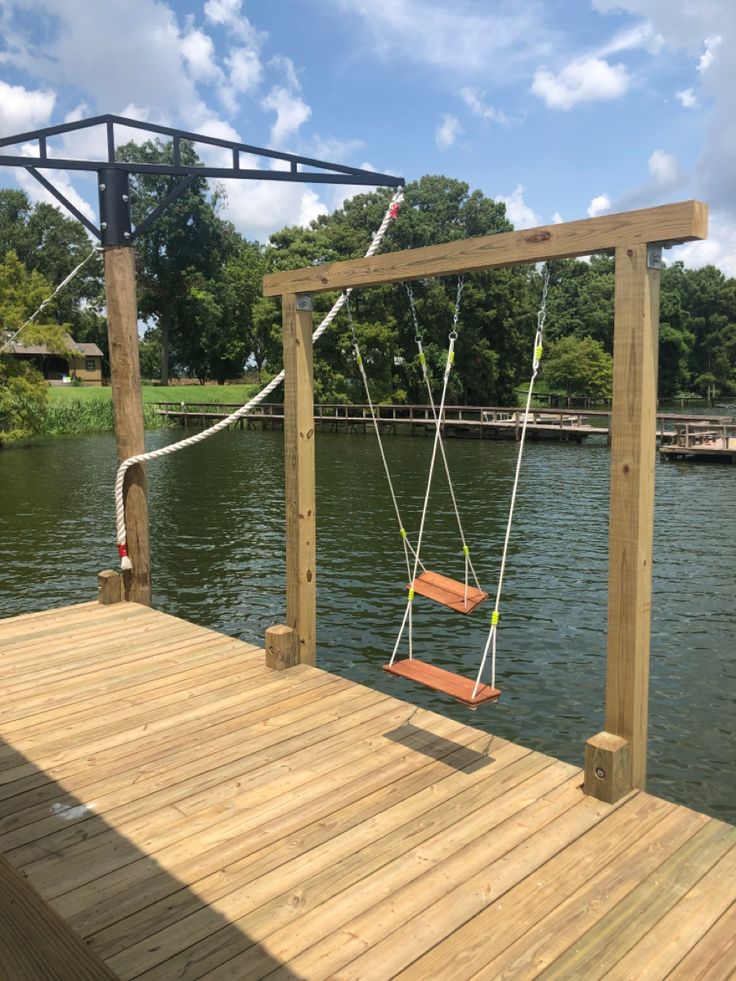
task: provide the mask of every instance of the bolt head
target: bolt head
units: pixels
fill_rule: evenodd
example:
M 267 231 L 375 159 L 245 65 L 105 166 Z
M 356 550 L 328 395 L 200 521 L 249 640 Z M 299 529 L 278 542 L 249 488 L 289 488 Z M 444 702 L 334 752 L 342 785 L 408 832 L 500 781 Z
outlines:
M 108 226 L 106 221 L 101 223 L 101 228 L 102 230 L 106 230 Z
M 124 194 L 122 195 L 122 199 L 124 202 L 128 202 L 129 198 L 130 197 L 126 194 Z
M 605 769 L 601 767 L 597 767 L 595 770 L 595 774 L 597 778 L 601 779 L 605 779 L 606 773 Z
M 105 183 L 100 183 L 99 185 L 99 189 L 102 191 L 103 191 L 107 188 L 106 187 Z
M 131 238 L 131 233 L 129 232 L 124 232 L 124 238 L 127 240 Z

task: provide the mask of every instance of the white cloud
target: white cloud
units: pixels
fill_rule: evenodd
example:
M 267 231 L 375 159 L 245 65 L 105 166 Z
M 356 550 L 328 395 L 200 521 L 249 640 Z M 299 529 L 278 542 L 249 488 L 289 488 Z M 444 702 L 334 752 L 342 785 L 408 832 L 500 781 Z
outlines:
M 680 168 L 677 160 L 675 156 L 660 149 L 655 149 L 648 160 L 648 165 L 649 171 L 653 178 L 655 183 L 660 187 L 669 188 L 679 183 L 681 178 Z
M 686 243 L 676 247 L 665 255 L 668 261 L 683 261 L 686 266 L 697 268 L 707 265 L 714 265 L 723 271 L 727 276 L 736 277 L 736 230 L 731 220 L 727 216 L 715 214 L 711 216 L 709 223 L 709 234 L 706 240 Z
M 594 55 L 600 58 L 604 58 L 623 51 L 634 50 L 642 48 L 653 54 L 659 53 L 664 45 L 664 39 L 661 34 L 656 33 L 649 21 L 643 21 L 618 33 L 608 42 L 595 50 Z
M 229 71 L 229 80 L 232 87 L 239 93 L 246 93 L 252 91 L 260 82 L 264 73 L 258 52 L 250 48 L 241 47 L 233 49 L 225 61 Z
M 96 225 L 98 219 L 96 213 L 71 183 L 69 175 L 66 171 L 55 170 L 47 179 L 86 217 Z M 15 177 L 32 202 L 42 202 L 50 204 L 69 217 L 69 212 L 63 208 L 59 201 L 29 173 L 23 169 L 17 168 L 15 172 Z M 21 156 L 36 156 L 38 147 L 34 144 L 24 144 L 21 148 Z
M 276 112 L 276 120 L 271 130 L 271 144 L 277 147 L 285 140 L 295 134 L 298 130 L 311 116 L 311 109 L 301 98 L 282 86 L 274 86 L 262 102 L 263 108 Z
M 699 104 L 693 88 L 687 88 L 676 92 L 676 96 L 684 108 L 694 108 Z
M 282 55 L 278 55 L 269 60 L 269 67 L 273 68 L 282 76 L 281 80 L 284 85 L 294 91 L 300 90 L 300 84 L 294 63 L 290 58 Z
M 504 124 L 508 124 L 508 119 L 504 112 L 492 106 L 485 103 L 485 93 L 471 86 L 466 86 L 462 88 L 460 93 L 461 97 L 474 115 L 484 120 Z
M 706 38 L 704 42 L 705 50 L 700 58 L 697 66 L 697 70 L 700 75 L 704 75 L 712 66 L 715 60 L 716 56 L 715 52 L 722 42 L 722 35 L 713 35 Z
M 437 148 L 444 151 L 450 148 L 455 142 L 458 136 L 462 131 L 460 123 L 456 116 L 445 114 L 435 132 L 435 143 Z
M 55 104 L 56 96 L 53 91 L 30 90 L 18 85 L 12 85 L 0 80 L 0 133 L 8 136 L 36 129 L 48 124 Z
M 215 80 L 222 78 L 222 72 L 215 59 L 215 49 L 212 39 L 202 31 L 195 29 L 190 29 L 181 40 L 181 51 L 187 65 L 191 77 L 197 80 Z
M 219 25 L 231 25 L 239 19 L 242 0 L 206 0 L 204 7 L 204 13 L 206 18 L 212 22 Z
M 506 206 L 506 213 L 508 218 L 516 228 L 528 228 L 542 224 L 541 219 L 537 213 L 524 202 L 525 187 L 518 183 L 513 191 L 509 196 L 496 195 L 495 200 L 503 202 Z
M 438 0 L 373 0 L 369 5 L 362 0 L 332 0 L 333 5 L 361 20 L 361 25 L 355 36 L 362 49 L 368 44 L 382 61 L 397 58 L 405 62 L 443 71 L 454 78 L 491 77 L 508 82 L 510 76 L 518 77 L 528 64 L 549 53 L 551 32 L 547 28 L 544 4 L 538 0 L 528 0 L 523 4 L 484 4 L 469 0 L 456 0 L 451 4 Z
M 604 193 L 593 198 L 590 203 L 587 212 L 590 217 L 596 217 L 610 210 L 611 206 L 611 200 L 607 194 Z
M 564 222 L 564 218 L 561 215 L 559 211 L 555 211 L 552 217 L 552 224 L 559 224 Z
M 559 73 L 555 74 L 545 68 L 539 68 L 535 73 L 531 91 L 544 100 L 549 108 L 567 110 L 580 103 L 620 98 L 627 90 L 630 80 L 627 70 L 622 64 L 612 65 L 603 59 L 592 56 L 587 56 L 569 63 Z
M 227 216 L 241 233 L 251 239 L 265 241 L 273 231 L 288 225 L 306 225 L 320 214 L 329 212 L 327 205 L 313 189 L 301 184 L 295 184 L 278 181 L 229 181 L 226 186 L 227 206 Z

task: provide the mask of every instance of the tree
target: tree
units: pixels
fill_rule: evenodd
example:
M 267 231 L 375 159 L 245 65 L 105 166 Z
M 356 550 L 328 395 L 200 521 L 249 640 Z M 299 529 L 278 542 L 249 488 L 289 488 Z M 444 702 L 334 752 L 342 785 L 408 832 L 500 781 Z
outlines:
M 174 363 L 197 372 L 203 368 L 200 362 L 189 364 L 202 347 L 195 333 L 202 330 L 202 317 L 214 312 L 218 302 L 214 299 L 223 266 L 237 250 L 238 237 L 232 225 L 217 216 L 221 192 L 210 192 L 204 179 L 198 178 L 156 220 L 138 241 L 136 251 L 140 315 L 144 318 L 152 318 L 158 328 L 161 346 L 161 385 L 168 384 L 170 364 Z M 137 225 L 156 207 L 178 182 L 179 178 L 144 174 L 131 177 L 131 211 L 133 220 Z M 117 149 L 118 160 L 149 163 L 173 163 L 173 146 L 157 139 L 140 145 L 131 142 Z M 181 162 L 192 166 L 201 162 L 190 145 L 181 143 Z
M 544 354 L 542 365 L 542 376 L 550 389 L 563 390 L 568 399 L 574 396 L 583 396 L 600 399 L 611 395 L 612 381 L 612 357 L 603 348 L 601 342 L 589 337 L 578 338 L 570 334 L 552 343 Z

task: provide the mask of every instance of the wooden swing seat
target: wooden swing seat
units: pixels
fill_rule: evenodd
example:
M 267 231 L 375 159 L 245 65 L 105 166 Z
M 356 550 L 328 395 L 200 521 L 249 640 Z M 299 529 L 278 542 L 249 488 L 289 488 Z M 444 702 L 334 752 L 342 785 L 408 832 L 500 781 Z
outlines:
M 466 588 L 464 583 L 430 571 L 425 571 L 414 579 L 412 586 L 416 594 L 423 596 L 463 614 L 471 613 L 478 605 L 488 598 L 488 593 L 473 587 L 467 586 L 467 603 L 465 599 L 465 592 Z
M 391 674 L 421 684 L 435 691 L 446 694 L 472 708 L 489 701 L 495 701 L 501 695 L 501 691 L 489 685 L 481 685 L 473 698 L 474 681 L 428 663 L 412 658 L 384 665 L 382 669 Z

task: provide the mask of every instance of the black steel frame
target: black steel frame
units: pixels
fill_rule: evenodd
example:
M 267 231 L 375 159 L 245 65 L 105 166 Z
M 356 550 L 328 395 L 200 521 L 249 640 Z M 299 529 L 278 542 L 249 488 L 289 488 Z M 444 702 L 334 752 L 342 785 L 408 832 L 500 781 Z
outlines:
M 0 166 L 22 167 L 37 180 L 104 245 L 130 245 L 197 177 L 223 179 L 257 180 L 397 187 L 404 183 L 403 178 L 226 140 L 109 114 L 0 138 L 0 148 L 37 142 L 37 155 L 13 155 L 0 153 Z M 90 172 L 97 172 L 100 195 L 100 229 L 91 222 L 39 171 L 45 169 Z M 116 160 L 116 125 L 170 138 L 173 144 L 173 162 L 169 164 L 150 164 Z M 166 198 L 135 229 L 131 230 L 127 188 L 129 174 L 157 174 L 182 178 Z M 96 161 L 49 156 L 47 140 L 51 137 L 95 127 L 105 125 L 107 140 L 107 159 Z M 232 167 L 181 165 L 181 141 L 208 145 L 232 151 Z M 288 163 L 288 169 L 278 170 L 240 167 L 241 153 Z

